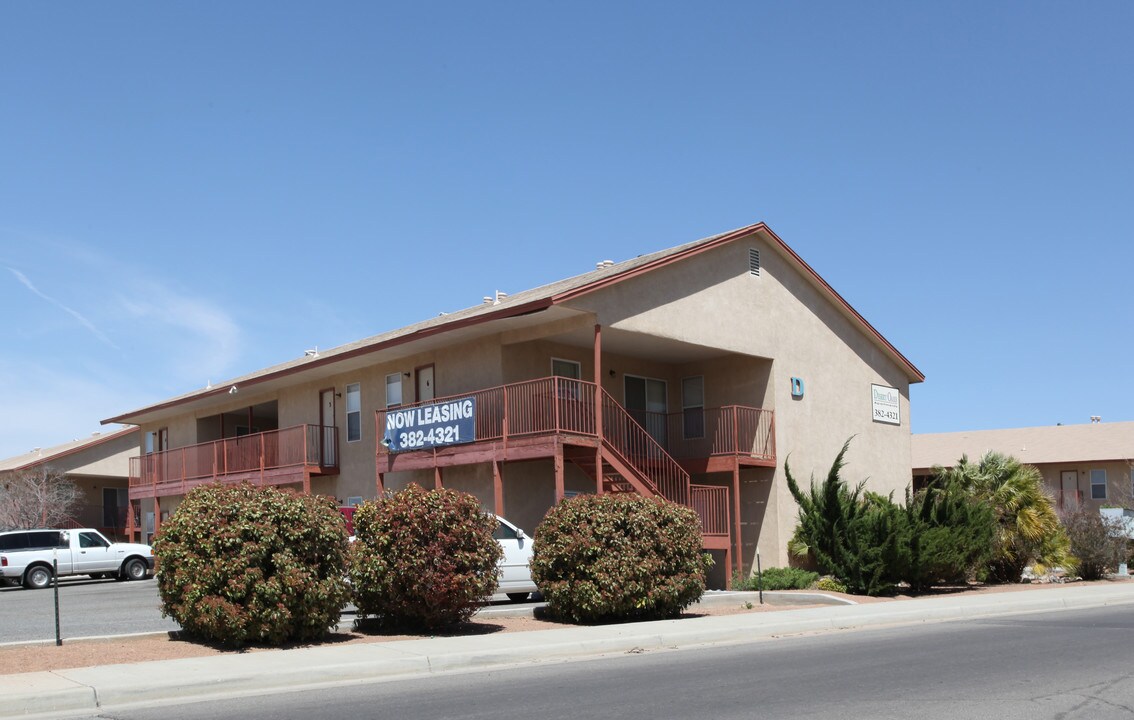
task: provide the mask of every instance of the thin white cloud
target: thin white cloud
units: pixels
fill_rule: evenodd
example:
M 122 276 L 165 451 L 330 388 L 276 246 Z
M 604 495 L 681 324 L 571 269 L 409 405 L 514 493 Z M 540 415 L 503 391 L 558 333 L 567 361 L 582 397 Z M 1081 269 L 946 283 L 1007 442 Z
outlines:
M 13 268 L 6 268 L 31 292 L 42 299 L 56 306 L 74 318 L 100 340 L 116 350 L 120 348 L 103 332 L 82 314 L 58 300 L 42 292 L 21 272 Z

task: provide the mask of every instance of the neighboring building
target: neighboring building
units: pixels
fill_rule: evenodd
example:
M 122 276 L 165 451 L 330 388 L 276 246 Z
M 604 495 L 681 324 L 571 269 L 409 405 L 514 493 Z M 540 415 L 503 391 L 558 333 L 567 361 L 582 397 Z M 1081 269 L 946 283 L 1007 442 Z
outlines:
M 72 515 L 69 526 L 97 528 L 107 535 L 121 537 L 126 534 L 128 501 L 128 472 L 131 457 L 137 454 L 141 433 L 137 428 L 131 427 L 108 433 L 94 433 L 89 437 L 49 448 L 36 448 L 27 453 L 0 461 L 0 483 L 5 475 L 49 471 L 57 473 L 73 481 L 82 493 L 82 499 Z
M 913 473 L 916 484 L 921 484 L 931 475 L 933 466 L 951 467 L 964 455 L 975 463 L 989 450 L 1009 455 L 1040 470 L 1059 510 L 1075 510 L 1082 502 L 1094 507 L 1129 504 L 1134 492 L 1134 422 L 1117 422 L 913 435 Z
M 763 223 L 622 262 L 599 262 L 591 272 L 510 296 L 498 293 L 479 305 L 253 373 L 108 419 L 140 426 L 146 440 L 131 470 L 130 497 L 144 516 L 162 518 L 192 486 L 216 479 L 290 485 L 352 504 L 414 481 L 472 492 L 490 509 L 531 531 L 556 501 L 575 492 L 654 492 L 693 506 L 701 514 L 705 544 L 718 557 L 715 585 L 752 566 L 758 546 L 765 566 L 788 564 L 786 545 L 794 529 L 797 509 L 782 477 L 785 456 L 800 476 L 824 475 L 845 439 L 856 436 L 848 457 L 851 472 L 880 492 L 902 491 L 910 479 L 909 385 L 924 380 L 921 373 Z M 429 419 L 435 432 L 415 434 L 404 425 Z M 396 302 L 428 302 L 428 292 Z M 387 413 L 399 430 L 386 437 Z

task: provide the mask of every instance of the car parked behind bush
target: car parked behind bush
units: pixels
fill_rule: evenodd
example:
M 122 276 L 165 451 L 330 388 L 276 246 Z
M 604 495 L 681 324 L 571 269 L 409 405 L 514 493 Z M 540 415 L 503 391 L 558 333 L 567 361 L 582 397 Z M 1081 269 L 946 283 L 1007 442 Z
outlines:
M 703 550 L 699 516 L 692 509 L 661 499 L 628 494 L 578 495 L 554 506 L 536 529 L 531 573 L 553 614 L 568 620 L 582 623 L 675 617 L 704 593 L 706 574 L 713 561 Z
M 350 576 L 360 623 L 384 629 L 430 630 L 466 621 L 496 590 L 502 548 L 492 536 L 498 525 L 497 517 L 483 513 L 480 502 L 472 495 L 448 489 L 426 490 L 413 483 L 400 492 L 362 504 L 354 514 L 355 540 L 350 549 Z

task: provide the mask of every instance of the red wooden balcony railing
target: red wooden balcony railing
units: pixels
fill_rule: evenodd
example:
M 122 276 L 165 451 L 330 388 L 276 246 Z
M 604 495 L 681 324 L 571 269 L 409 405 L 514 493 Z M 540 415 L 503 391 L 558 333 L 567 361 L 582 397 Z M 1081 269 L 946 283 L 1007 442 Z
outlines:
M 630 411 L 656 437 L 665 439 L 666 450 L 675 458 L 683 459 L 733 455 L 771 461 L 775 461 L 776 455 L 774 439 L 774 411 L 737 405 L 730 405 L 718 408 L 693 408 L 677 413 L 653 413 L 638 411 Z
M 328 426 L 299 425 L 293 427 L 213 441 L 130 458 L 129 484 L 131 488 L 140 487 L 194 484 L 231 475 L 273 471 L 289 468 L 313 467 L 326 473 L 338 468 L 338 441 L 337 428 Z
M 700 515 L 703 535 L 727 538 L 729 534 L 729 513 L 728 488 L 723 486 L 690 485 L 691 507 Z

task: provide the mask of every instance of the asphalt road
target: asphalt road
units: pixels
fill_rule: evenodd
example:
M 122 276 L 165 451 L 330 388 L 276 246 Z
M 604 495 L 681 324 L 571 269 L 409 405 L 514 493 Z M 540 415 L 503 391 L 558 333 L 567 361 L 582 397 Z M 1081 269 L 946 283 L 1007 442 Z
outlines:
M 1134 717 L 1134 683 L 1131 678 L 1134 641 L 1134 613 L 1126 606 L 855 631 L 781 637 L 738 646 L 631 654 L 593 660 L 511 668 L 280 694 L 113 712 L 119 720 L 199 719 L 240 717 L 244 720 L 317 717 L 386 718 L 401 720 L 496 720 L 502 716 L 535 716 L 545 720 L 704 718 L 774 718 L 781 719 L 914 718 L 918 720 L 1084 718 L 1099 720 Z
M 161 618 L 157 582 L 153 578 L 135 582 L 121 582 L 113 580 L 92 580 L 84 576 L 75 578 L 65 578 L 60 581 L 60 627 L 64 642 L 70 638 L 97 637 L 178 630 L 180 625 L 170 619 Z M 16 642 L 55 641 L 54 595 L 51 589 L 28 590 L 15 586 L 0 587 L 0 644 Z M 482 611 L 487 618 L 494 614 L 519 612 L 532 607 L 533 603 L 511 604 L 502 596 L 495 596 L 499 600 Z M 349 628 L 354 619 L 354 607 L 348 605 L 344 610 L 340 627 Z

